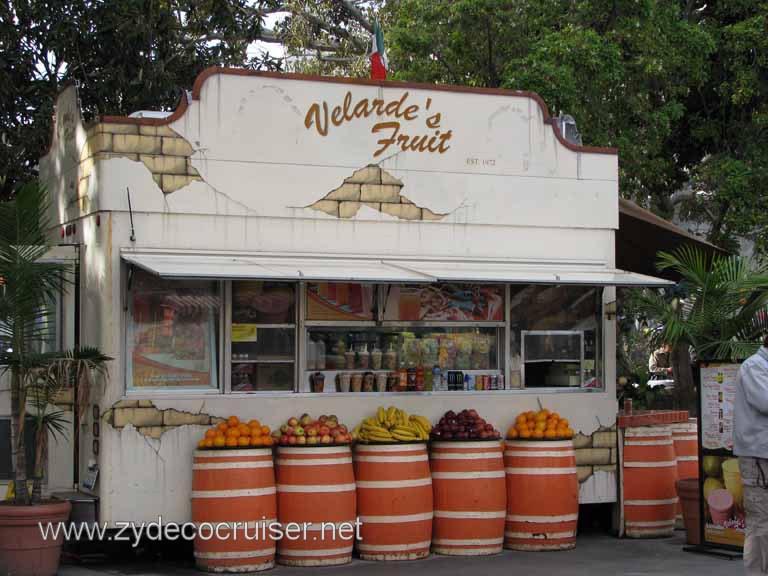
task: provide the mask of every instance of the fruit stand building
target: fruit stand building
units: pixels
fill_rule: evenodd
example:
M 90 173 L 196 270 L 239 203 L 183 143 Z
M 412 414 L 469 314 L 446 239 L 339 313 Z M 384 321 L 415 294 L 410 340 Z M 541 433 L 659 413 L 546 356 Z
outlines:
M 50 478 L 63 478 L 74 467 L 83 489 L 98 495 L 101 521 L 189 521 L 192 452 L 206 427 L 231 414 L 276 426 L 292 415 L 332 413 L 351 426 L 380 406 L 393 404 L 434 421 L 447 410 L 474 409 L 499 430 L 506 430 L 519 412 L 544 406 L 568 418 L 575 432 L 581 503 L 616 502 L 616 433 L 615 286 L 664 284 L 662 280 L 615 269 L 615 236 L 619 223 L 618 162 L 615 150 L 576 145 L 563 139 L 539 96 L 522 92 L 210 69 L 203 72 L 170 116 L 103 117 L 86 124 L 81 117 L 74 86 L 58 97 L 52 145 L 39 168 L 52 197 L 57 243 L 77 246 L 79 279 L 77 319 L 79 343 L 98 346 L 113 358 L 109 379 L 93 395 L 76 435 L 77 451 L 63 444 Z

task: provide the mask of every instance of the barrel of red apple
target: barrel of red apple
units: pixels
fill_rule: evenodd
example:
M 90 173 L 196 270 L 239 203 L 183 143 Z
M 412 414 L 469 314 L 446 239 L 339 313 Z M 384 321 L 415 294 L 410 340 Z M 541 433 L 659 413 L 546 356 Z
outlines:
M 354 464 L 357 489 L 357 510 L 360 522 L 360 539 L 356 545 L 361 559 L 382 561 L 419 559 L 429 555 L 432 533 L 433 503 L 432 483 L 426 443 L 372 444 L 358 443 L 355 448 Z
M 192 520 L 199 528 L 194 541 L 194 554 L 197 567 L 201 570 L 213 572 L 254 572 L 268 569 L 274 566 L 275 552 L 275 541 L 269 537 L 268 525 L 277 519 L 276 489 L 271 448 L 220 450 L 199 450 L 194 453 L 191 508 Z
M 578 483 L 573 442 L 569 440 L 535 441 L 521 440 L 517 441 L 507 440 L 504 453 L 507 495 L 507 510 L 505 536 L 505 547 L 510 549 L 538 551 L 571 549 L 575 548 L 578 518 Z
M 277 559 L 280 564 L 298 566 L 324 566 L 351 563 L 356 515 L 356 488 L 350 446 L 286 446 L 280 445 L 277 450 L 277 493 L 279 522 L 285 527 L 288 523 L 295 523 L 303 527 L 307 522 L 307 529 L 292 535 L 296 539 L 283 538 L 278 541 Z

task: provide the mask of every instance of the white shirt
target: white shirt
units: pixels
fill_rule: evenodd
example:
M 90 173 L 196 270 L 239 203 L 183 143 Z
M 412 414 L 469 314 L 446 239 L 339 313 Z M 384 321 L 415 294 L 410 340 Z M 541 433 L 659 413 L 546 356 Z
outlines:
M 759 351 L 744 362 L 739 371 L 734 409 L 734 454 L 740 456 L 768 459 L 768 348 L 762 346 Z

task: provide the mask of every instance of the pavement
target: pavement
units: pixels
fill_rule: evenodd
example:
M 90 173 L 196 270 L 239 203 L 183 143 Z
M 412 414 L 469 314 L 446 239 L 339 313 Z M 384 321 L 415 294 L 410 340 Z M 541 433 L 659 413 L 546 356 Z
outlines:
M 279 566 L 265 573 L 271 576 L 376 576 L 380 575 L 457 576 L 507 576 L 511 574 L 530 576 L 594 576 L 599 575 L 646 576 L 673 576 L 684 575 L 707 576 L 742 576 L 744 572 L 741 561 L 683 551 L 684 539 L 681 532 L 670 538 L 650 540 L 619 539 L 603 534 L 587 534 L 579 537 L 576 549 L 562 552 L 526 552 L 506 551 L 500 555 L 471 558 L 446 557 L 433 555 L 424 560 L 409 562 L 371 562 L 355 560 L 349 565 L 324 568 L 295 568 Z M 60 568 L 59 576 L 199 576 L 190 559 L 176 560 L 157 560 L 144 557 L 121 563 L 66 564 Z

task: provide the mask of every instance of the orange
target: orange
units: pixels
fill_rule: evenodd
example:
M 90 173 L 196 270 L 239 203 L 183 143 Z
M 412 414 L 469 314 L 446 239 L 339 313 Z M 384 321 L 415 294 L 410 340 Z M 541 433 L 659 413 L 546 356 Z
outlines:
M 238 438 L 231 436 L 226 439 L 226 446 L 229 447 L 236 447 L 238 444 Z
M 544 422 L 547 420 L 548 414 L 544 409 L 536 414 L 534 418 L 536 422 Z
M 539 439 L 545 438 L 544 437 L 544 431 L 542 430 L 535 430 L 532 434 L 532 438 Z
M 264 436 L 269 436 L 271 431 L 269 426 L 264 425 L 264 426 L 261 427 L 261 435 Z
M 257 437 L 261 436 L 261 428 L 259 427 L 252 427 L 251 429 L 250 427 L 248 434 L 252 437 Z
M 511 428 L 508 432 L 508 438 L 513 439 L 517 438 L 518 436 L 518 432 L 515 428 Z
M 241 435 L 240 432 L 239 428 L 229 428 L 226 433 L 227 438 L 237 438 Z
M 554 439 L 558 436 L 557 435 L 556 431 L 553 429 L 547 429 L 544 434 L 544 437 L 548 439 Z
M 250 419 L 247 424 L 249 428 L 258 427 L 262 426 L 261 425 L 260 422 L 256 419 Z
M 263 445 L 268 446 L 272 446 L 274 443 L 274 438 L 270 436 L 264 436 L 266 437 L 262 437 Z
M 248 425 L 242 423 L 238 425 L 238 427 L 241 436 L 246 436 L 250 434 L 250 429 Z
M 238 446 L 249 446 L 250 442 L 250 438 L 247 436 L 241 436 L 237 439 L 238 441 Z
M 533 421 L 528 421 L 527 426 L 528 429 L 532 431 L 533 430 L 535 429 L 536 425 L 537 424 Z
M 518 424 L 525 423 L 527 420 L 525 414 L 521 414 L 519 415 L 518 415 L 515 422 Z
M 198 441 L 197 446 L 198 448 L 202 448 L 201 449 L 206 447 L 206 443 L 205 439 L 202 439 Z
M 205 433 L 205 438 L 214 438 L 216 435 L 217 430 L 215 429 L 208 429 Z
M 264 441 L 265 439 L 260 436 L 252 436 L 250 439 L 250 445 L 253 446 L 259 446 L 264 445 Z
M 228 428 L 228 426 L 226 422 L 222 422 L 217 425 L 217 429 L 222 432 L 226 432 L 226 431 Z
M 530 430 L 526 429 L 522 431 L 519 433 L 520 438 L 526 439 L 531 438 L 531 434 Z
M 225 433 L 221 430 L 217 429 L 214 438 L 225 438 Z
M 569 426 L 569 421 L 566 419 L 562 419 L 559 421 L 559 425 L 568 428 Z
M 546 429 L 547 425 L 545 421 L 537 421 L 535 425 L 535 430 L 538 431 L 543 431 Z
M 204 441 L 206 449 L 207 448 L 212 448 L 213 446 L 213 439 L 207 439 Z
M 239 425 L 239 419 L 237 416 L 231 415 L 233 416 L 228 417 L 227 422 L 228 426 L 231 427 L 235 427 Z
M 214 438 L 213 443 L 214 447 L 222 447 L 226 446 L 226 438 L 222 435 L 223 436 L 218 436 Z

